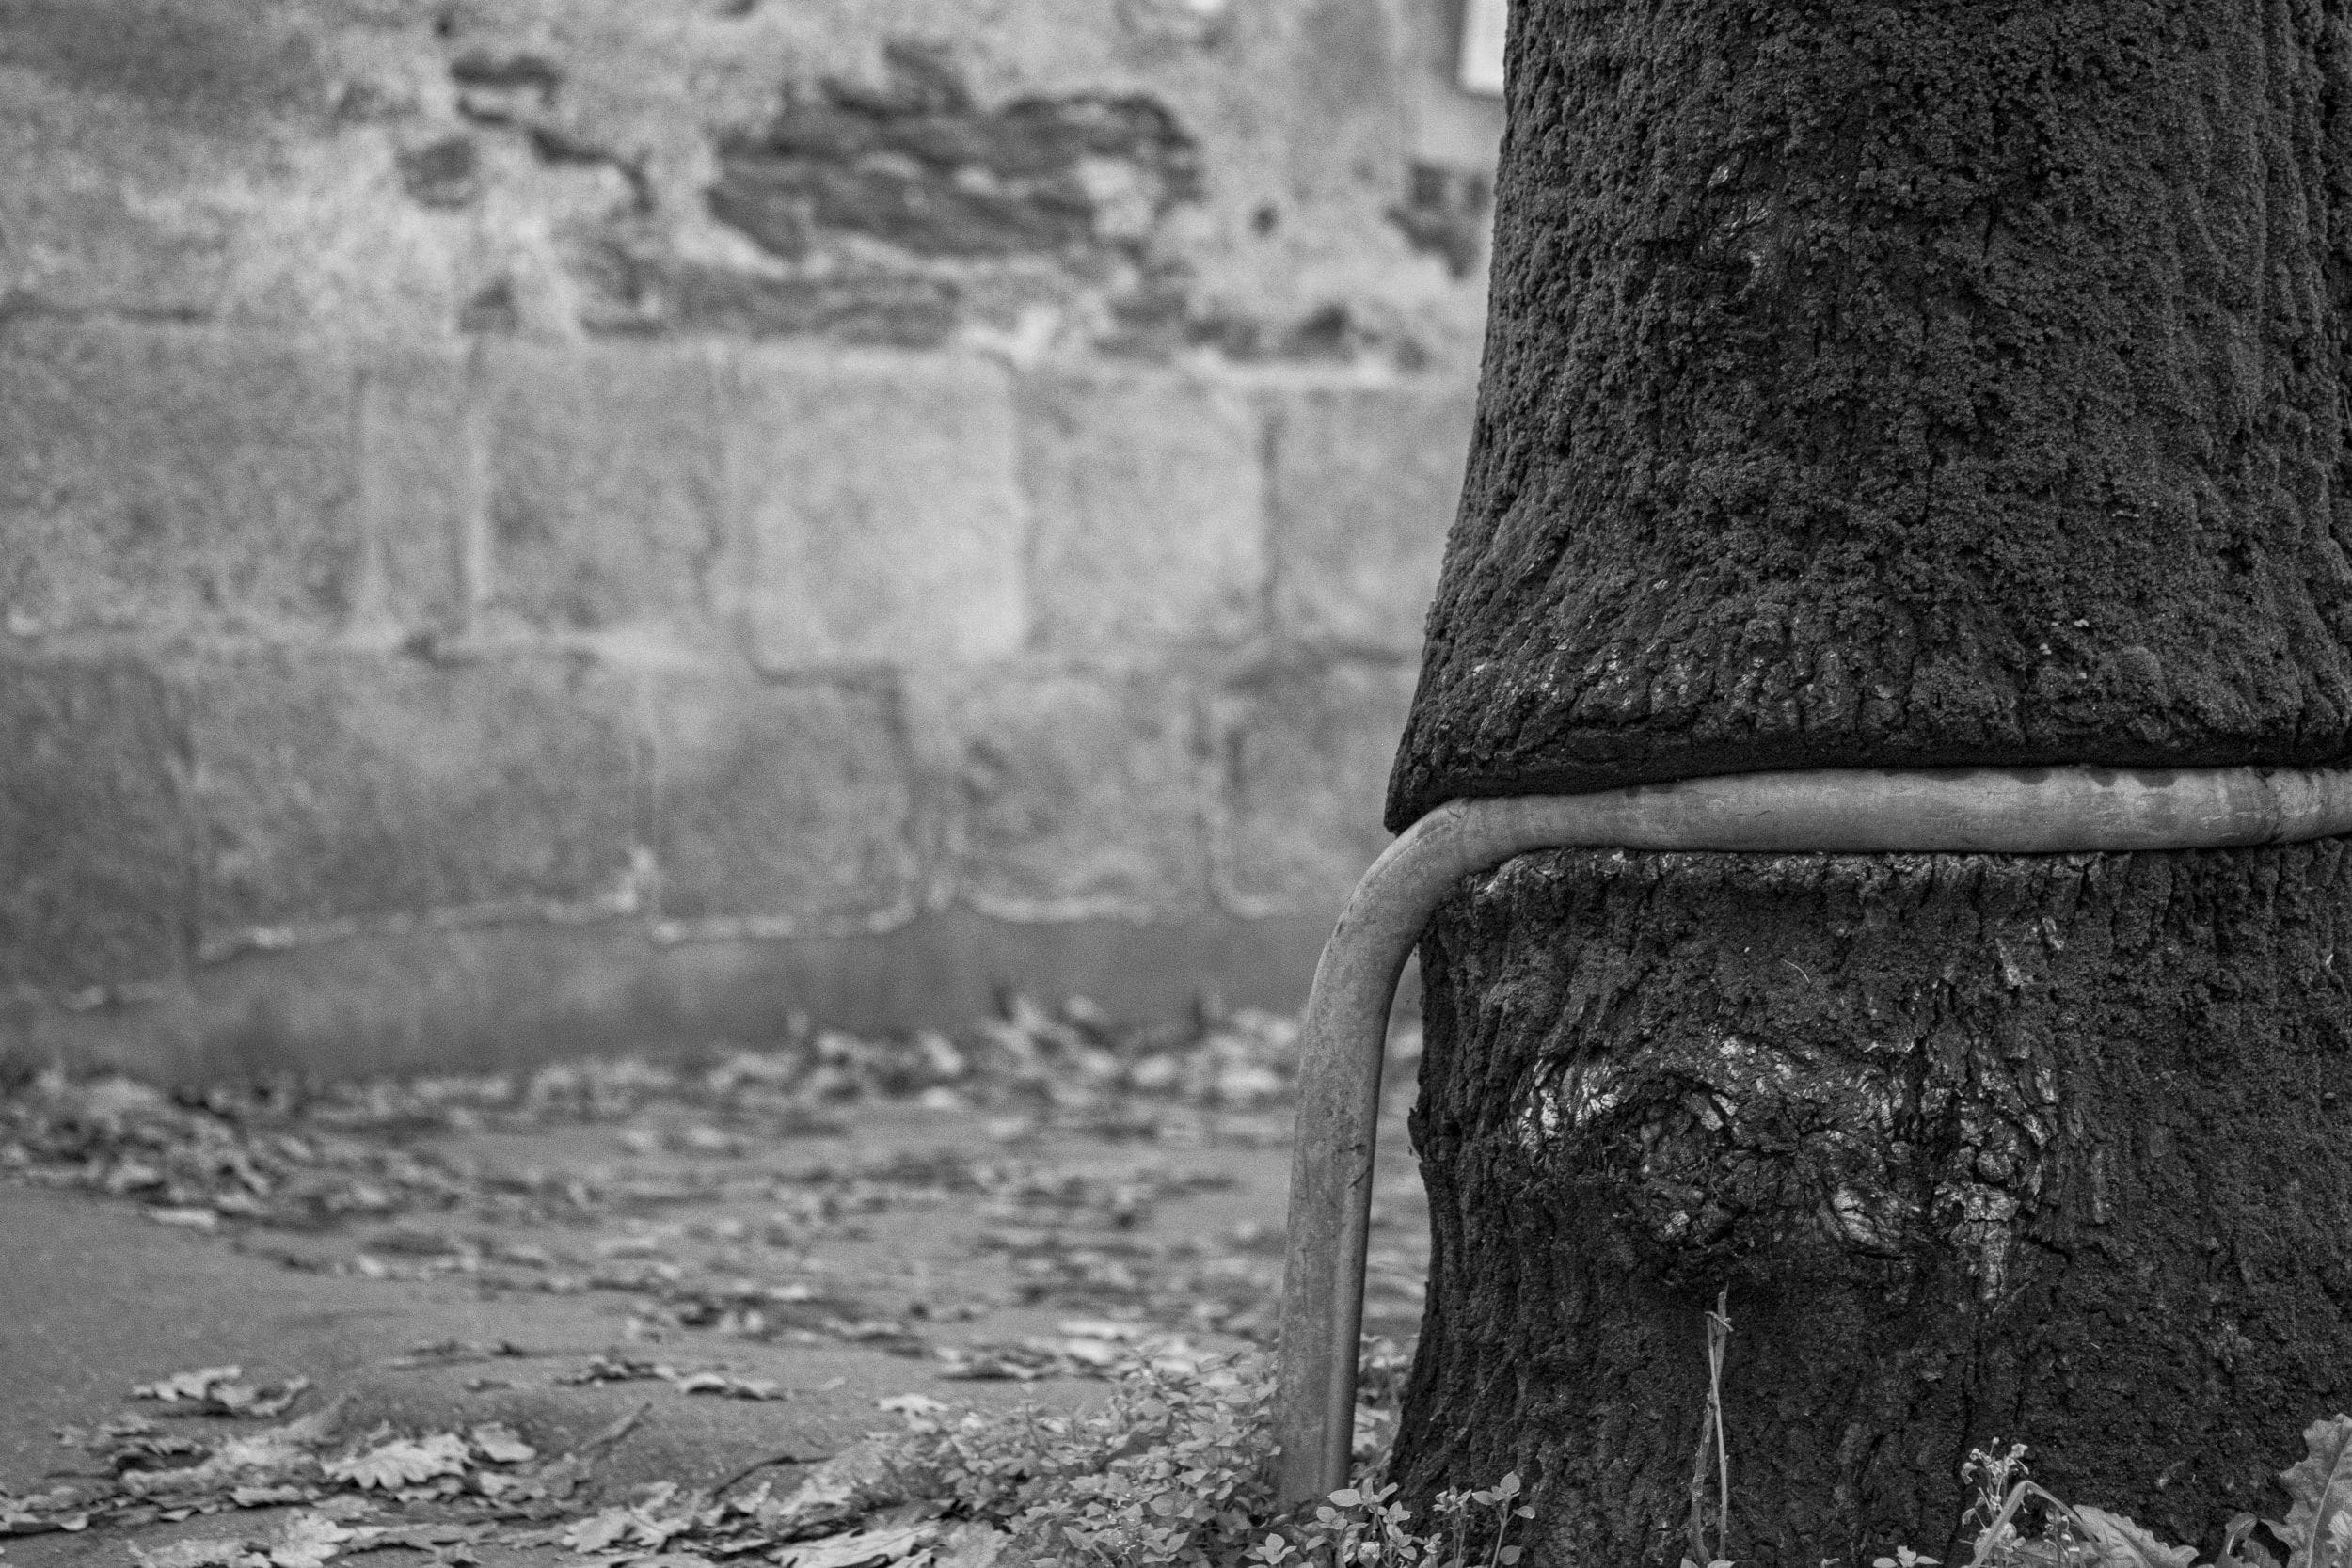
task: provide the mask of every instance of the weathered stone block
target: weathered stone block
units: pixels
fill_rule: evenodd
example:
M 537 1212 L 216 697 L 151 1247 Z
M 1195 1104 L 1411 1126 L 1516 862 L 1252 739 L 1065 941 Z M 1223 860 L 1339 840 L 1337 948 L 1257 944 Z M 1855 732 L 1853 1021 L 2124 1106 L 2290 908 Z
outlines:
M 257 334 L 20 319 L 0 327 L 0 610 L 19 630 L 114 624 L 262 626 L 337 619 L 346 609 L 359 565 L 359 536 L 352 518 L 351 370 L 338 350 Z
M 1142 94 L 1024 95 L 997 107 L 980 104 L 951 53 L 936 46 L 893 40 L 882 48 L 884 86 L 827 82 L 818 94 L 789 93 L 763 133 L 722 141 L 720 180 L 707 196 L 711 213 L 779 256 L 798 261 L 829 235 L 854 234 L 914 254 L 973 261 L 1034 255 L 1076 263 L 1091 250 L 1097 266 L 1124 260 L 1138 233 L 1175 204 L 1200 198 L 1200 147 L 1165 105 Z
M 358 516 L 369 565 L 358 610 L 409 626 L 442 627 L 462 621 L 468 609 L 469 552 L 485 520 L 485 454 L 479 422 L 470 407 L 469 352 L 462 347 L 407 346 L 373 352 L 357 372 Z
M 1449 527 L 1458 504 L 1474 410 L 1474 394 L 1469 388 L 1313 388 L 1290 394 L 1280 404 L 1273 445 L 1272 485 L 1275 618 L 1288 636 L 1327 646 L 1417 654 Z
M 1206 904 L 1205 772 L 1195 702 L 1185 690 L 1163 677 L 994 673 L 918 687 L 914 704 L 917 748 L 934 781 L 945 887 L 971 908 L 1014 921 L 1168 916 L 1196 911 Z
M 0 988 L 21 985 L 61 990 L 156 978 L 183 968 L 194 926 L 194 845 L 187 813 L 174 779 L 185 751 L 182 721 L 167 687 L 150 671 L 133 662 L 52 663 L 0 661 Z
M 695 674 L 658 676 L 647 694 L 656 765 L 655 837 L 662 916 L 682 919 L 745 917 L 815 926 L 883 926 L 905 918 L 915 907 L 917 869 L 913 847 L 914 789 L 907 752 L 889 694 L 865 689 L 769 684 L 750 678 Z
M 189 673 L 197 792 L 206 832 L 204 942 L 215 947 L 251 927 L 508 902 L 572 905 L 618 895 L 632 863 L 636 745 L 631 692 L 625 682 L 586 664 L 550 659 L 447 667 L 408 659 L 342 658 L 299 662 L 278 658 L 208 667 Z
M 487 447 L 490 537 L 489 604 L 537 624 L 593 629 L 636 621 L 694 619 L 707 609 L 707 577 L 723 544 L 721 417 L 714 362 L 700 345 L 667 343 L 551 344 L 508 341 L 485 344 L 481 368 L 481 412 Z
M 1262 630 L 1266 571 L 1265 510 L 1259 415 L 1241 390 L 1167 375 L 1080 377 L 1040 375 L 1024 380 L 1021 398 L 1024 469 L 1037 515 L 1031 589 L 1041 642 L 1055 651 L 1098 654 L 1151 645 L 1236 643 Z
M 736 601 L 752 656 L 762 668 L 969 662 L 1004 655 L 1019 647 L 1025 628 L 1020 562 L 1026 519 L 1017 479 L 1009 391 L 1005 372 L 982 361 L 754 350 L 739 356 L 730 387 L 730 475 L 745 547 Z
M 1390 841 L 1382 823 L 1382 805 L 1389 769 L 1413 691 L 1414 671 L 1403 663 L 1347 662 L 1325 668 L 1274 672 L 1249 687 L 1228 691 L 1215 705 L 1223 769 L 1222 795 L 1215 833 L 1216 890 L 1220 900 L 1238 913 L 1256 915 L 1290 912 L 1337 912 L 1357 879 Z

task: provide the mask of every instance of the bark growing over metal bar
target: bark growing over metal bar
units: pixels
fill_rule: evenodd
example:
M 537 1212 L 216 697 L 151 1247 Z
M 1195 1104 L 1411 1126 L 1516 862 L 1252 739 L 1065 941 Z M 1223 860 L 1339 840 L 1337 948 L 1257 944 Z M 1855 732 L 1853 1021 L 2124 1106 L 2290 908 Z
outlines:
M 1553 851 L 1468 882 L 1425 942 L 1428 1052 L 1414 1130 L 1437 1219 L 1430 1301 L 1398 1461 L 1409 1489 L 1520 1467 L 1534 1478 L 1544 1560 L 1629 1563 L 1676 1560 L 1706 1395 L 1701 1313 L 1728 1284 L 1734 1334 L 1724 1384 L 1733 1480 L 1733 1556 L 1758 1562 L 1865 1561 L 1900 1541 L 1948 1560 L 1969 1447 L 2022 1438 L 2058 1494 L 2128 1513 L 2174 1541 L 2209 1537 L 2232 1512 L 2271 1512 L 2268 1483 L 2309 1419 L 2352 1400 L 2352 1022 L 2343 984 L 2352 941 L 2352 867 L 2342 839 L 2273 848 L 2116 856 L 1787 856 Z
M 2342 546 L 2352 54 L 2344 5 L 2089 0 L 2027 6 L 1663 3 L 1518 7 L 1487 363 L 1470 468 L 1389 806 L 1393 828 L 1451 797 L 1550 793 L 1710 773 L 1819 767 L 2320 765 L 2352 754 L 2352 572 Z M 1947 1544 L 1971 1445 L 2026 1440 L 2051 1482 L 2207 1546 L 2228 1513 L 2274 1503 L 2265 1485 L 2304 1423 L 2352 1395 L 2352 1008 L 2334 952 L 2352 900 L 2334 845 L 2069 859 L 1548 854 L 1470 881 L 1439 912 L 1422 951 L 1430 1003 L 1418 1137 L 1433 1196 L 1434 1290 L 1396 1460 L 1409 1498 L 1520 1467 L 1541 1513 L 1538 1561 L 1673 1561 L 1700 1426 L 1705 1309 L 1729 1285 L 1733 1557 L 1775 1565 Z

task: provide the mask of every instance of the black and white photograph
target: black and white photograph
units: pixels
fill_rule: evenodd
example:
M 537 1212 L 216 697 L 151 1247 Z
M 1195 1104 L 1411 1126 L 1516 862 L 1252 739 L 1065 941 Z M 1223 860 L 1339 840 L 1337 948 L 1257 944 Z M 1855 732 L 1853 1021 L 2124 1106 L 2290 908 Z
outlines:
M 2352 1559 L 2352 0 L 0 0 L 0 1568 L 2339 1568 Z

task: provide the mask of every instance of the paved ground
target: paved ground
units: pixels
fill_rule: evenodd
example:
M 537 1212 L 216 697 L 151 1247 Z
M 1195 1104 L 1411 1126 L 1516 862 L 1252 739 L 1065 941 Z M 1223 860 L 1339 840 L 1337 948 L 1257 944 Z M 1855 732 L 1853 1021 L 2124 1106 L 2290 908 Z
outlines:
M 898 1419 L 879 1403 L 910 1393 L 954 1402 L 1079 1404 L 1104 1397 L 1104 1367 L 1123 1355 L 1228 1353 L 1268 1340 L 1279 1285 L 1288 1114 L 1278 1098 L 1227 1110 L 1126 1098 L 1042 1112 L 975 1107 L 954 1093 L 810 1109 L 808 1100 L 636 1084 L 624 1074 L 522 1113 L 469 1110 L 469 1090 L 432 1085 L 291 1117 L 155 1101 L 126 1086 L 24 1088 L 0 1207 L 0 1487 L 23 1499 L 60 1485 L 103 1495 L 115 1471 L 195 1463 L 230 1438 L 310 1415 L 322 1453 L 386 1441 L 503 1425 L 544 1458 L 581 1449 L 594 1461 L 577 1490 L 473 1544 L 485 1562 L 582 1560 L 546 1538 L 571 1518 L 659 1484 L 779 1486 Z M 87 1529 L 8 1537 L 0 1568 L 129 1562 L 168 1542 L 268 1529 L 266 1508 L 194 1513 L 122 1506 L 119 1495 Z M 1400 1123 L 1386 1131 L 1369 1329 L 1406 1338 L 1416 1323 L 1425 1230 Z M 185 1417 L 133 1387 L 222 1365 L 261 1394 L 299 1376 L 311 1386 L 275 1418 Z M 159 1457 L 99 1428 L 135 1414 L 190 1452 Z M 421 1516 L 386 1504 L 368 1517 L 379 1524 Z

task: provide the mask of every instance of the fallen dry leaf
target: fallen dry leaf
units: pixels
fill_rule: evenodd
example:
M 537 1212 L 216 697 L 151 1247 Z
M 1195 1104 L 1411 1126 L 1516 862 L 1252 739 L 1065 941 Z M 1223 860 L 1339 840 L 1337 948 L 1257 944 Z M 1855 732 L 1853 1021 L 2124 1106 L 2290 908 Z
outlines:
M 487 1539 L 492 1533 L 490 1526 L 475 1524 L 426 1523 L 386 1527 L 363 1526 L 354 1529 L 352 1540 L 342 1548 L 346 1556 L 389 1549 L 408 1549 L 438 1552 L 457 1548 Z
M 180 1499 L 221 1493 L 236 1486 L 262 1487 L 294 1485 L 317 1476 L 317 1463 L 311 1449 L 321 1440 L 332 1413 L 331 1408 L 282 1426 L 235 1434 L 220 1443 L 203 1462 L 186 1468 L 126 1472 L 119 1482 L 131 1497 Z
M 703 1371 L 685 1375 L 675 1380 L 675 1385 L 682 1393 L 715 1395 L 721 1397 L 756 1401 L 781 1400 L 788 1397 L 781 1386 L 772 1380 L 743 1378 L 715 1371 Z
M 311 1386 L 308 1377 L 297 1375 L 274 1387 L 243 1383 L 241 1367 L 230 1365 L 182 1372 L 154 1383 L 135 1386 L 132 1397 L 175 1406 L 173 1414 L 221 1415 L 267 1419 L 282 1415 Z
M 242 1366 L 225 1365 L 181 1372 L 153 1383 L 134 1386 L 131 1397 L 167 1402 L 204 1400 L 215 1386 L 235 1382 L 242 1377 Z
M 351 1540 L 355 1532 L 316 1513 L 303 1513 L 290 1516 L 267 1554 L 272 1568 L 318 1568 L 339 1554 L 342 1544 Z
M 129 1547 L 133 1560 L 143 1568 L 242 1568 L 246 1563 L 265 1560 L 248 1550 L 242 1539 L 199 1539 L 179 1541 L 151 1550 L 134 1544 Z
M 782 1547 L 775 1556 L 782 1568 L 866 1568 L 870 1565 L 893 1563 L 923 1550 L 938 1538 L 938 1528 L 929 1523 L 855 1532 Z
M 465 1440 L 453 1433 L 438 1433 L 421 1439 L 396 1439 L 359 1454 L 327 1462 L 324 1467 L 328 1476 L 364 1489 L 372 1487 L 391 1490 L 413 1486 L 438 1477 L 462 1475 L 466 1469 L 467 1450 Z
M 485 1423 L 472 1428 L 469 1434 L 475 1450 L 492 1463 L 509 1465 L 528 1463 L 538 1456 L 536 1449 L 523 1440 L 514 1429 L 502 1423 Z
M 628 1510 L 615 1507 L 607 1509 L 569 1526 L 560 1538 L 562 1544 L 583 1555 L 603 1551 L 627 1535 L 635 1521 Z

